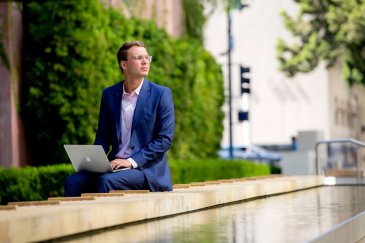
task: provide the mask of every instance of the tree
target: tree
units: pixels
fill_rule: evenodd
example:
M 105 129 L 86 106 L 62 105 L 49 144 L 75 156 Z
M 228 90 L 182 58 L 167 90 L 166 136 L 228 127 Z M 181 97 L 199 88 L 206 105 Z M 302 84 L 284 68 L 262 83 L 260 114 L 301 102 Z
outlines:
M 281 12 L 284 19 L 286 28 L 296 37 L 296 42 L 289 45 L 283 39 L 279 39 L 277 46 L 277 52 L 281 70 L 289 76 L 293 76 L 299 72 L 309 72 L 315 68 L 321 60 L 326 60 L 327 67 L 331 67 L 337 59 L 341 59 L 344 63 L 343 72 L 344 79 L 348 81 L 350 85 L 357 83 L 365 85 L 365 1 L 351 0 L 295 0 L 299 5 L 299 15 L 295 18 L 290 17 L 286 12 Z
M 23 83 L 22 114 L 26 127 L 28 142 L 32 158 L 38 164 L 58 163 L 65 158 L 65 152 L 62 144 L 78 143 L 83 144 L 93 141 L 97 121 L 100 92 L 105 86 L 118 79 L 118 73 L 111 71 L 115 62 L 114 52 L 108 52 L 109 44 L 110 29 L 106 28 L 109 23 L 109 19 L 101 5 L 96 1 L 82 1 L 66 1 L 62 3 L 50 1 L 39 2 L 33 1 L 24 4 L 23 16 L 24 24 L 24 38 L 25 64 L 24 68 L 25 78 Z

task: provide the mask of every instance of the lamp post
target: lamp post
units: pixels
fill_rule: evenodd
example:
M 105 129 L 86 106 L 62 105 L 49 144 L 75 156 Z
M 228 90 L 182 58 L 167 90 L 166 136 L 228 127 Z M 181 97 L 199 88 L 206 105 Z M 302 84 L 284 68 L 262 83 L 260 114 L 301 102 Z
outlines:
M 233 157 L 233 142 L 232 123 L 232 88 L 231 59 L 231 54 L 233 42 L 233 39 L 231 33 L 231 10 L 229 10 L 228 15 L 228 63 L 228 88 L 229 93 L 228 97 L 229 109 L 229 156 L 231 160 Z
M 234 8 L 241 10 L 245 7 L 249 6 L 248 5 L 241 2 L 241 0 L 229 0 L 230 3 L 228 7 L 228 15 L 227 13 L 228 21 L 228 89 L 229 95 L 228 93 L 229 117 L 229 155 L 230 159 L 233 159 L 233 135 L 232 108 L 232 81 L 231 64 L 232 66 L 231 59 L 231 55 L 233 48 L 233 38 L 231 29 L 232 21 L 231 10 Z

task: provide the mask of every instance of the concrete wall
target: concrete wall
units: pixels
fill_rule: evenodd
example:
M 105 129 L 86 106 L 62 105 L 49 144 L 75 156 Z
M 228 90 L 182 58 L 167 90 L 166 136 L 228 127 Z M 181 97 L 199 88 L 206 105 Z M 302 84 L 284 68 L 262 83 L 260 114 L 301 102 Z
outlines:
M 343 66 L 339 60 L 333 69 L 328 70 L 330 87 L 329 85 L 330 98 L 329 105 L 330 103 L 330 133 L 335 137 L 352 137 L 356 139 L 365 139 L 365 133 L 361 133 L 361 127 L 365 125 L 365 119 L 364 115 L 365 109 L 364 105 L 365 103 L 365 87 L 358 85 L 351 87 L 344 81 L 341 78 L 337 70 L 342 70 Z
M 159 27 L 165 29 L 170 35 L 175 36 L 180 36 L 185 32 L 183 21 L 184 20 L 182 4 L 181 0 L 136 0 L 131 3 L 127 5 L 121 0 L 101 0 L 112 6 L 116 8 L 120 8 L 126 16 L 133 16 L 144 19 L 150 19 L 154 20 Z
M 19 116 L 19 101 L 20 94 L 19 85 L 21 78 L 21 52 L 22 30 L 21 14 L 15 2 L 6 1 L 4 2 L 0 2 L 0 24 L 2 28 L 1 40 L 8 60 L 8 65 L 1 60 L 0 63 L 0 124 L 0 166 L 10 167 L 13 166 L 20 166 L 25 164 L 27 156 L 25 151 L 25 139 L 22 122 Z

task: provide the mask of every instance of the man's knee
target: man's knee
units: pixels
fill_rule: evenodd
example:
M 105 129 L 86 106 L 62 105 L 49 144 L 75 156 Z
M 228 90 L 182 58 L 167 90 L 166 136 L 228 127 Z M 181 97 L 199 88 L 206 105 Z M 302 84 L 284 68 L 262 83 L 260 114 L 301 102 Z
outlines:
M 108 192 L 113 189 L 113 181 L 111 177 L 107 174 L 103 174 L 105 175 L 101 175 L 98 179 L 97 185 L 98 189 L 98 192 Z
M 83 173 L 81 172 L 67 176 L 65 179 L 65 196 L 79 196 L 84 192 L 89 192 L 96 189 L 93 189 L 95 184 L 93 176 L 87 173 Z

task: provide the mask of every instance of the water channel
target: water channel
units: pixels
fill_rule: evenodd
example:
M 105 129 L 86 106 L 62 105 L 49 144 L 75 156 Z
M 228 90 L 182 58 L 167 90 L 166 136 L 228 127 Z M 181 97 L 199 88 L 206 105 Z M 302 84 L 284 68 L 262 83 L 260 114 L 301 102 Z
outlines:
M 341 222 L 365 210 L 365 186 L 325 186 L 306 190 L 222 206 L 205 210 L 159 219 L 130 224 L 111 228 L 106 230 L 95 231 L 55 240 L 52 242 L 179 242 L 281 242 L 307 242 L 326 232 Z

